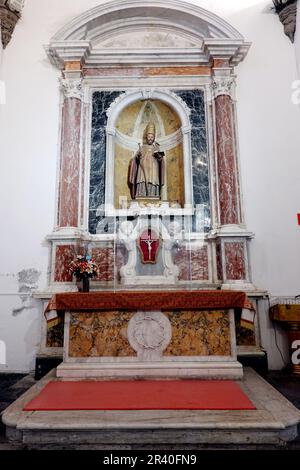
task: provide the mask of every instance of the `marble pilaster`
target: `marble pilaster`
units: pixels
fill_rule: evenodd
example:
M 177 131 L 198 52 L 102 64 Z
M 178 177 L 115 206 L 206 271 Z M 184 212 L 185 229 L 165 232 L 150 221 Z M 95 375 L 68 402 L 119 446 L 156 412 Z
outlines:
M 227 286 L 252 288 L 250 277 L 250 269 L 248 259 L 248 243 L 252 235 L 246 232 L 241 209 L 242 205 L 240 190 L 240 178 L 238 161 L 235 102 L 235 77 L 228 60 L 216 59 L 213 64 L 211 88 L 214 112 L 215 138 L 215 159 L 217 190 L 217 203 L 216 258 L 217 278 Z
M 219 221 L 220 225 L 231 225 L 240 223 L 239 206 L 238 175 L 235 135 L 235 130 L 234 113 L 232 95 L 234 84 L 234 80 L 232 76 L 222 76 L 214 75 L 212 84 L 212 88 L 214 100 L 216 136 L 216 150 L 217 170 L 219 203 Z
M 80 201 L 79 199 L 80 177 L 80 150 L 81 128 L 82 90 L 82 86 L 81 71 L 65 71 L 64 76 L 61 80 L 61 88 L 63 92 L 64 100 L 62 122 L 61 157 L 59 189 L 58 214 L 58 228 L 73 227 L 78 227 L 79 222 L 78 218 Z

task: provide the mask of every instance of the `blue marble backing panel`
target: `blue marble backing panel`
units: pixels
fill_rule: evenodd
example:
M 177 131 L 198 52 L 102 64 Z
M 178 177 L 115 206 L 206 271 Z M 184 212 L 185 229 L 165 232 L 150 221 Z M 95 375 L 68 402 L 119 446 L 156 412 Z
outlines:
M 206 120 L 205 106 L 204 91 L 200 89 L 195 89 L 193 90 L 184 90 L 176 91 L 176 93 L 187 105 L 191 111 L 190 119 L 192 128 L 191 137 L 192 151 L 193 173 L 193 183 L 194 205 L 204 205 L 205 217 L 203 231 L 209 231 L 211 227 L 210 195 L 209 172 L 208 149 L 207 139 Z M 193 231 L 202 231 L 194 217 L 193 220 Z
M 92 105 L 92 123 L 91 146 L 90 182 L 89 207 L 89 232 L 96 235 L 97 225 L 104 217 L 98 209 L 105 204 L 105 176 L 106 154 L 106 133 L 107 117 L 106 113 L 109 107 L 112 103 L 122 92 L 118 91 L 98 91 L 93 94 Z M 109 229 L 109 224 L 103 224 L 103 232 L 108 231 Z

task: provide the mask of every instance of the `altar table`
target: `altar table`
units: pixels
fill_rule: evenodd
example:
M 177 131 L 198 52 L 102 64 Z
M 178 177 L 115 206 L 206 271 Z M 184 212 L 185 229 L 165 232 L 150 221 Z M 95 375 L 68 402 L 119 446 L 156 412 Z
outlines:
M 147 378 L 160 377 L 219 378 L 242 378 L 242 366 L 237 361 L 234 314 L 234 309 L 254 310 L 245 293 L 229 291 L 133 291 L 56 294 L 51 300 L 46 310 L 46 316 L 50 314 L 50 322 L 57 315 L 64 313 L 65 323 L 64 352 L 64 363 L 57 368 L 58 377 L 71 378 L 116 377 Z

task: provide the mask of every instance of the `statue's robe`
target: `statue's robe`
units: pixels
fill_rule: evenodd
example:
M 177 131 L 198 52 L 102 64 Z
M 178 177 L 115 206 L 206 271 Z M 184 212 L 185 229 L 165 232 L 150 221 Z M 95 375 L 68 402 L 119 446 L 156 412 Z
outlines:
M 155 143 L 152 145 L 143 145 L 141 149 L 136 153 L 129 166 L 128 179 L 128 184 L 131 194 L 131 199 L 136 199 L 137 197 L 144 198 L 160 198 L 162 186 L 165 184 L 164 177 L 165 179 L 165 169 L 164 154 L 160 151 L 159 144 Z M 138 157 L 141 152 L 141 158 Z

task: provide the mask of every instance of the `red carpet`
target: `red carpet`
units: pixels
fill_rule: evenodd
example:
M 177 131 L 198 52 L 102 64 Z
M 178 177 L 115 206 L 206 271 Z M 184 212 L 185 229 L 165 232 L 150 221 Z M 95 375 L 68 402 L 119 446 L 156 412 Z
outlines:
M 256 409 L 237 383 L 230 381 L 178 380 L 180 381 L 80 381 L 76 382 L 64 381 L 49 382 L 40 394 L 25 406 L 24 411 L 53 411 L 76 410 L 153 410 L 157 409 L 170 410 L 252 410 Z

